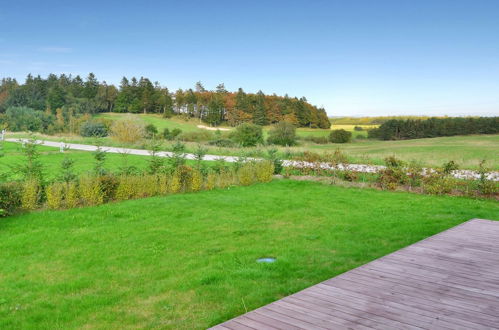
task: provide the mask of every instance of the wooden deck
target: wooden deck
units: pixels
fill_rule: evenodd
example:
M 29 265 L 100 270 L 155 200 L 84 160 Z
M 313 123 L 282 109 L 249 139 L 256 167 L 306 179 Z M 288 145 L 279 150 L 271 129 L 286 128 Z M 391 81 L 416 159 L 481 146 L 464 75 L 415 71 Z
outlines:
M 417 329 L 499 329 L 499 221 L 474 219 L 314 286 L 216 326 L 212 329 Z

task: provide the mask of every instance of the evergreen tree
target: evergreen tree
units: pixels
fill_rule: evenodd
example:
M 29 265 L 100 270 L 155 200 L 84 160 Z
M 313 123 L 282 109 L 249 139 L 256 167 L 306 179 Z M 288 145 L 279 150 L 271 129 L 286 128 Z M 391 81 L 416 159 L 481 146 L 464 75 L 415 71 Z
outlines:
M 253 118 L 253 122 L 258 125 L 263 126 L 268 124 L 268 121 L 266 117 L 265 104 L 265 96 L 261 90 L 257 94 L 256 99 L 255 110 Z

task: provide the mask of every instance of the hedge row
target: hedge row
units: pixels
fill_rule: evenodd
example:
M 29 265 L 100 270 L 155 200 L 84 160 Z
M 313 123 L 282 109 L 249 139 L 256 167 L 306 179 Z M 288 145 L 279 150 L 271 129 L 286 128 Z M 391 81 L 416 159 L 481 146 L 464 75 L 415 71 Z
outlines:
M 0 205 L 1 215 L 9 215 L 22 210 L 32 210 L 44 208 L 55 209 L 68 209 L 83 206 L 92 206 L 110 202 L 187 192 L 194 192 L 204 190 L 211 190 L 215 188 L 225 188 L 235 185 L 247 186 L 259 182 L 270 182 L 274 172 L 274 166 L 271 161 L 246 162 L 237 169 L 223 169 L 218 172 L 212 171 L 205 174 L 194 168 L 184 165 L 179 166 L 171 174 L 114 175 L 95 176 L 89 175 L 80 176 L 77 180 L 68 182 L 54 182 L 42 187 L 35 179 L 22 182 L 12 182 L 0 184 Z

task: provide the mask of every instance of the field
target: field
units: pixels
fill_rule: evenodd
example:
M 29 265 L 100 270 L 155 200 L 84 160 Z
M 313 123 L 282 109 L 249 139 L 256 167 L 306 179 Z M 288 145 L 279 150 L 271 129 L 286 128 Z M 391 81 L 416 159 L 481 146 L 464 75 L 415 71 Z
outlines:
M 439 197 L 338 187 L 314 183 L 281 180 L 249 187 L 145 199 L 65 211 L 45 211 L 0 219 L 0 328 L 178 328 L 185 329 L 204 328 L 245 312 L 358 266 L 474 217 L 497 219 L 499 206 L 496 202 L 450 197 Z M 273 264 L 258 264 L 256 258 L 275 257 L 278 261 Z
M 93 153 L 85 151 L 80 151 L 70 150 L 63 153 L 57 148 L 43 146 L 39 146 L 38 149 L 40 153 L 40 161 L 44 167 L 44 174 L 47 179 L 56 179 L 60 170 L 63 159 L 67 157 L 75 161 L 74 166 L 74 173 L 79 174 L 86 173 L 92 171 L 95 161 Z M 14 173 L 25 160 L 22 150 L 21 144 L 18 143 L 4 142 L 4 156 L 0 158 L 0 174 L 7 173 L 14 179 L 19 178 L 19 174 Z M 119 171 L 124 165 L 133 166 L 140 170 L 146 170 L 150 157 L 134 155 L 125 155 L 112 153 L 108 153 L 106 156 L 105 168 L 110 171 L 115 173 Z M 193 161 L 186 160 L 188 164 L 193 164 Z M 213 164 L 213 162 L 206 162 L 207 165 Z
M 147 124 L 154 124 L 161 132 L 164 128 L 173 129 L 178 128 L 185 132 L 202 131 L 205 129 L 197 127 L 197 125 L 206 125 L 197 119 L 184 120 L 179 117 L 164 118 L 160 115 L 152 114 L 129 114 L 107 113 L 96 115 L 97 118 L 102 118 L 114 120 L 117 120 L 128 117 L 140 120 Z M 377 125 L 335 125 L 330 129 L 344 129 L 353 132 L 354 136 L 360 135 L 367 136 L 367 129 L 377 127 Z M 323 129 L 318 129 L 298 128 L 297 131 L 298 136 L 328 136 L 331 130 Z M 355 126 L 363 127 L 366 131 L 354 131 Z M 270 126 L 263 128 L 266 134 L 270 128 Z M 223 126 L 224 129 L 231 128 Z
M 198 120 L 194 119 L 187 121 L 182 119 L 178 117 L 174 117 L 166 119 L 160 115 L 152 114 L 130 114 L 108 113 L 104 113 L 96 116 L 98 118 L 103 118 L 113 120 L 117 120 L 125 118 L 131 118 L 142 121 L 147 124 L 152 124 L 156 126 L 160 132 L 165 128 L 172 129 L 180 129 L 186 132 L 197 131 L 202 130 L 196 126 L 205 124 Z
M 94 165 L 95 161 L 91 152 L 70 150 L 63 153 L 57 148 L 39 146 L 38 149 L 41 152 L 40 161 L 45 167 L 45 173 L 48 179 L 54 179 L 59 171 L 62 160 L 66 157 L 73 159 L 75 162 L 74 167 L 75 173 L 83 173 L 91 171 Z M 21 149 L 21 144 L 4 142 L 4 156 L 0 158 L 0 173 L 5 173 L 14 171 L 23 163 L 25 158 Z M 125 160 L 123 155 L 117 154 L 107 154 L 106 163 L 106 168 L 113 171 L 117 171 L 123 165 Z M 129 165 L 137 166 L 139 168 L 146 168 L 148 157 L 131 155 L 126 156 Z
M 415 161 L 425 166 L 434 167 L 440 166 L 445 162 L 452 160 L 456 162 L 462 168 L 467 168 L 476 169 L 481 160 L 486 160 L 486 165 L 493 170 L 499 170 L 499 135 L 476 135 L 474 136 L 461 136 L 393 141 L 363 140 L 343 145 L 339 148 L 349 156 L 353 161 L 362 162 L 371 162 L 375 164 L 383 164 L 383 159 L 393 155 L 408 162 Z M 331 145 L 311 145 L 306 148 L 313 151 L 332 151 Z

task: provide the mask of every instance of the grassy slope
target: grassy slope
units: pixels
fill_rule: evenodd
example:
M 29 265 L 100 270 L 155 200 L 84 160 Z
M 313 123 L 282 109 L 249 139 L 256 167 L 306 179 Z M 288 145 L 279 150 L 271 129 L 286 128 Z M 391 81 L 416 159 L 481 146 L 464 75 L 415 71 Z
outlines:
M 496 202 L 449 197 L 439 197 L 369 190 L 349 189 L 307 182 L 275 181 L 269 184 L 131 201 L 97 207 L 62 211 L 47 211 L 0 219 L 0 328 L 125 328 L 148 327 L 193 329 L 204 328 L 243 313 L 246 308 L 253 309 L 365 263 L 474 217 L 497 218 L 499 206 Z M 268 256 L 279 259 L 275 264 L 257 264 L 254 259 Z
M 202 130 L 196 126 L 202 123 L 197 120 L 193 119 L 189 121 L 186 121 L 177 117 L 173 117 L 168 119 L 164 118 L 160 115 L 154 114 L 130 114 L 108 113 L 104 113 L 96 116 L 108 119 L 117 120 L 124 118 L 129 117 L 142 120 L 147 124 L 153 124 L 157 127 L 160 132 L 165 128 L 172 129 L 178 128 L 186 132 Z
M 185 132 L 200 131 L 205 130 L 196 126 L 199 125 L 207 125 L 197 119 L 193 119 L 186 121 L 178 117 L 164 118 L 160 115 L 154 114 L 128 114 L 108 113 L 98 114 L 97 117 L 116 120 L 127 117 L 139 119 L 148 124 L 153 124 L 161 131 L 165 128 L 171 129 L 178 128 Z M 326 136 L 330 134 L 330 130 L 324 129 L 317 129 L 299 128 L 296 133 L 300 136 Z M 332 129 L 344 129 L 355 133 L 354 136 L 361 135 L 367 136 L 367 131 L 354 132 L 355 125 L 335 125 Z M 358 125 L 367 128 L 374 127 L 377 125 Z M 265 131 L 269 131 L 270 127 L 265 127 Z
M 461 136 L 395 141 L 385 141 L 369 140 L 359 141 L 341 146 L 341 150 L 351 157 L 359 159 L 368 158 L 375 163 L 381 164 L 383 159 L 388 156 L 395 155 L 400 158 L 407 161 L 417 161 L 427 166 L 433 167 L 440 166 L 445 162 L 451 160 L 455 161 L 463 168 L 477 168 L 480 160 L 485 159 L 487 162 L 487 166 L 495 170 L 499 170 L 499 135 L 478 135 L 474 136 Z M 316 145 L 308 147 L 311 150 L 331 150 L 331 145 Z

